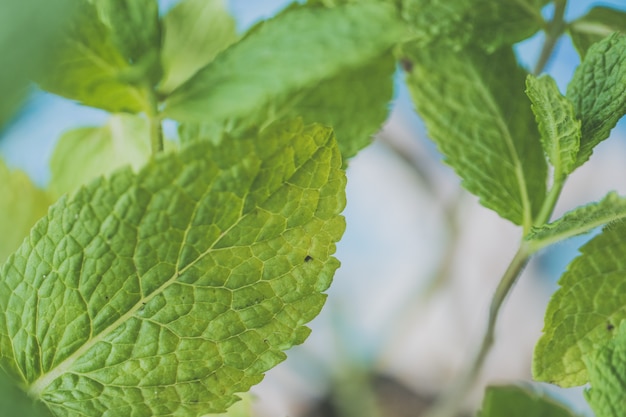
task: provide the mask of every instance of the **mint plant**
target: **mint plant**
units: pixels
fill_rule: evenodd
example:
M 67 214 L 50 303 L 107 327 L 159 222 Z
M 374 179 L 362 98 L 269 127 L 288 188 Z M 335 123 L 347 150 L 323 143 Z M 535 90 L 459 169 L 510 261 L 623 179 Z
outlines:
M 565 273 L 547 311 L 545 332 L 536 347 L 533 369 L 535 379 L 565 386 L 591 384 L 586 397 L 598 417 L 621 416 L 625 398 L 622 380 L 626 334 L 622 294 L 626 199 L 614 193 L 553 220 L 552 212 L 569 175 L 586 162 L 626 112 L 626 43 L 624 11 L 601 7 L 570 23 L 564 20 L 566 0 L 555 0 L 553 16 L 546 22 L 541 12 L 548 0 L 430 2 L 425 0 L 316 0 L 294 4 L 239 36 L 223 0 L 183 0 L 164 13 L 156 0 L 70 0 L 46 20 L 28 53 L 9 66 L 2 80 L 16 89 L 0 105 L 1 123 L 16 106 L 29 78 L 47 91 L 112 113 L 107 125 L 70 130 L 59 141 L 50 163 L 51 177 L 46 191 L 36 188 L 23 173 L 0 166 L 4 199 L 0 204 L 0 260 L 0 385 L 4 415 L 61 416 L 197 416 L 224 412 L 286 356 L 283 351 L 304 341 L 310 331 L 304 326 L 319 313 L 338 262 L 332 255 L 344 229 L 346 165 L 384 122 L 393 93 L 393 74 L 400 61 L 417 110 L 446 161 L 483 205 L 522 228 L 519 248 L 494 295 L 485 337 L 467 371 L 430 412 L 430 416 L 454 416 L 493 344 L 499 309 L 532 255 L 552 244 L 603 226 L 603 231 L 587 243 Z M 570 411 L 542 396 L 517 387 L 493 387 L 488 389 L 480 417 L 504 415 L 573 415 Z M 563 96 L 552 78 L 542 73 L 558 39 L 567 32 L 584 58 Z M 520 66 L 511 46 L 541 30 L 545 31 L 545 44 L 533 75 Z M 0 46 L 4 49 L 27 15 L 45 2 L 31 0 L 6 7 L 6 32 L 0 32 Z M 167 118 L 178 123 L 178 140 L 165 139 L 162 124 Z

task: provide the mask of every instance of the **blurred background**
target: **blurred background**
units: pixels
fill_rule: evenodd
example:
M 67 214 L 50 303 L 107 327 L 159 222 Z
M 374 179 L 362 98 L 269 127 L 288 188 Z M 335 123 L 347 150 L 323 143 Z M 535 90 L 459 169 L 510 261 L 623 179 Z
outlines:
M 270 371 L 263 382 L 253 389 L 255 417 L 301 416 L 386 417 L 418 416 L 440 391 L 450 384 L 472 357 L 484 330 L 490 299 L 500 277 L 517 248 L 521 231 L 477 203 L 477 199 L 460 189 L 457 177 L 442 162 L 413 109 L 399 72 L 395 100 L 390 106 L 390 117 L 372 144 L 349 163 L 347 229 L 336 256 L 343 262 L 330 290 L 326 308 L 311 324 L 313 331 L 306 343 L 289 351 L 287 361 Z M 561 273 L 589 235 L 562 243 L 538 255 L 528 267 L 503 309 L 496 335 L 497 340 L 480 380 L 467 401 L 468 416 L 479 406 L 485 384 L 530 381 L 531 353 L 542 329 L 544 309 Z M 9 167 L 22 169 L 40 186 L 45 187 L 49 176 L 48 162 L 60 134 L 71 128 L 105 124 L 108 114 L 40 91 L 34 87 L 23 108 L 0 134 L 0 154 Z M 602 197 L 611 189 L 626 195 L 626 124 L 623 119 L 610 139 L 597 146 L 591 161 L 572 175 L 554 215 Z M 291 2 L 287 0 L 230 0 L 229 4 L 242 32 L 256 21 L 271 16 Z M 580 59 L 567 37 L 562 38 L 546 70 L 564 91 Z M 579 413 L 589 415 L 580 389 L 564 390 L 542 384 L 532 384 L 573 406 Z M 569 2 L 566 19 L 571 20 L 586 13 L 595 4 L 626 9 L 624 0 L 602 1 L 578 0 Z M 520 61 L 530 69 L 535 65 L 542 43 L 542 33 L 516 46 Z M 176 3 L 172 0 L 161 0 L 164 11 Z M 167 126 L 170 135 L 175 135 L 175 125 Z M 552 14 L 549 5 L 544 13 Z

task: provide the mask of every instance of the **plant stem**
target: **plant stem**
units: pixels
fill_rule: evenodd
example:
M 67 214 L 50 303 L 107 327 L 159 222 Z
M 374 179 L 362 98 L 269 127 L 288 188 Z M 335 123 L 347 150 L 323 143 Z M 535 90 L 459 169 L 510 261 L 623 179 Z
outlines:
M 163 151 L 164 150 L 162 126 L 158 106 L 158 99 L 151 86 L 146 86 L 144 90 L 148 101 L 148 105 L 145 111 L 150 124 L 150 135 L 151 151 L 153 156 Z
M 560 196 L 565 182 L 565 178 L 562 175 L 559 174 L 555 175 L 555 181 L 553 185 L 547 195 L 543 205 L 539 214 L 534 224 L 537 225 L 543 225 L 549 222 L 555 207 L 558 199 Z
M 440 397 L 432 408 L 426 413 L 425 417 L 455 417 L 458 413 L 465 397 L 474 384 L 482 369 L 483 365 L 494 342 L 495 327 L 501 306 L 528 262 L 530 255 L 528 248 L 523 243 L 515 255 L 501 279 L 493 297 L 490 308 L 487 328 L 477 354 L 465 374 L 458 378 L 456 383 L 450 390 Z
M 539 75 L 545 68 L 553 52 L 558 40 L 565 30 L 566 25 L 564 17 L 567 4 L 567 0 L 555 0 L 555 9 L 553 18 L 549 23 L 546 30 L 546 37 L 540 55 L 533 72 L 534 75 Z

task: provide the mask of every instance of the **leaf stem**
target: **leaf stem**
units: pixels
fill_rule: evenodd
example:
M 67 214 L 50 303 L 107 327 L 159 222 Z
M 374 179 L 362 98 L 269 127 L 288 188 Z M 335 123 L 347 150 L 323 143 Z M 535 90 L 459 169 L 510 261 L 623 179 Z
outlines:
M 145 89 L 146 96 L 148 99 L 148 105 L 145 111 L 150 124 L 150 139 L 152 155 L 156 155 L 164 150 L 162 125 L 158 105 L 159 101 L 154 91 L 151 86 L 146 86 Z
M 566 24 L 564 17 L 567 4 L 567 0 L 555 0 L 555 11 L 552 20 L 549 22 L 546 31 L 546 36 L 540 55 L 533 72 L 534 75 L 538 75 L 542 73 L 552 55 L 557 42 L 565 30 Z
M 565 178 L 557 172 L 554 177 L 555 181 L 547 195 L 545 200 L 534 224 L 539 226 L 543 225 L 549 221 L 551 217 L 559 197 L 562 191 L 563 187 L 565 183 Z
M 434 406 L 426 413 L 424 417 L 453 417 L 457 415 L 461 407 L 463 401 L 469 391 L 473 386 L 482 369 L 482 368 L 494 342 L 495 329 L 500 308 L 527 264 L 530 257 L 530 252 L 525 243 L 522 243 L 501 279 L 497 287 L 490 306 L 487 328 L 484 335 L 479 349 L 475 357 L 470 366 L 463 375 L 458 378 L 456 384 L 437 400 Z

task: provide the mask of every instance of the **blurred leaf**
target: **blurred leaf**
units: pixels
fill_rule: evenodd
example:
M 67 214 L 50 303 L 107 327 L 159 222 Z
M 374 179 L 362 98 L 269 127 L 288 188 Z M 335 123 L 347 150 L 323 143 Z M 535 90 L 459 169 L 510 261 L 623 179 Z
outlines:
M 313 87 L 322 80 L 335 77 L 341 73 L 362 66 L 379 56 L 400 40 L 404 29 L 392 5 L 376 2 L 363 2 L 334 8 L 312 7 L 293 7 L 274 18 L 254 27 L 246 37 L 226 50 L 173 93 L 167 100 L 165 111 L 167 116 L 183 122 L 206 122 L 212 120 L 220 121 L 244 116 L 272 102 L 277 98 L 283 98 L 294 92 Z
M 532 390 L 516 386 L 492 386 L 487 388 L 483 402 L 482 408 L 477 417 L 573 417 L 576 415 L 572 411 L 548 397 Z
M 164 76 L 159 88 L 162 93 L 169 93 L 187 80 L 200 69 L 210 63 L 217 54 L 237 40 L 235 22 L 228 11 L 224 0 L 183 0 L 175 5 L 164 18 L 163 23 L 164 35 L 162 57 Z
M 581 130 L 581 122 L 575 117 L 573 105 L 569 100 L 562 96 L 553 78 L 547 75 L 539 78 L 529 75 L 526 81 L 526 92 L 532 103 L 532 107 L 541 135 L 541 141 L 544 151 L 555 170 L 555 180 L 560 181 L 564 180 L 574 169 L 580 144 Z
M 45 192 L 34 185 L 26 174 L 18 170 L 9 170 L 0 158 L 0 205 L 0 263 L 4 262 L 6 258 L 18 248 L 35 222 L 45 215 L 51 202 Z
M 46 61 L 46 52 L 57 35 L 67 14 L 71 13 L 68 0 L 5 0 L 0 3 L 0 56 L 2 56 L 2 67 L 0 71 L 0 90 L 2 94 L 0 101 L 0 128 L 4 125 L 18 107 L 26 92 L 28 82 L 40 71 L 44 70 Z
M 108 29 L 100 20 L 96 8 L 90 3 L 80 0 L 78 9 L 62 37 L 55 44 L 45 71 L 36 79 L 42 88 L 51 92 L 80 102 L 84 104 L 114 112 L 139 112 L 148 106 L 146 99 L 140 89 L 128 83 L 134 72 L 130 64 L 117 48 Z
M 509 46 L 531 36 L 542 28 L 545 23 L 540 10 L 549 0 L 426 0 L 401 0 L 404 18 L 412 24 L 412 29 L 418 41 L 424 43 L 435 42 L 446 47 L 452 46 L 456 50 L 460 50 L 466 45 L 473 45 L 491 52 L 503 46 Z
M 626 374 L 626 322 L 622 322 L 615 330 L 615 336 L 603 346 L 585 358 L 591 384 L 591 388 L 586 391 L 585 395 L 596 417 L 623 417 L 626 409 L 626 382 L 624 378 Z
M 610 192 L 602 201 L 579 207 L 568 212 L 560 218 L 549 224 L 533 228 L 526 238 L 528 239 L 536 250 L 563 240 L 582 234 L 590 232 L 596 228 L 612 222 L 621 221 L 626 218 L 626 198 L 618 196 L 615 192 Z
M 608 137 L 613 127 L 626 112 L 626 47 L 626 35 L 614 34 L 593 45 L 582 63 L 577 69 L 568 87 L 567 96 L 574 104 L 576 115 L 582 122 L 581 146 L 576 166 L 580 166 L 587 161 L 593 152 L 593 148 Z
M 514 223 L 529 228 L 545 197 L 547 168 L 533 114 L 523 91 L 526 72 L 519 68 L 511 48 L 505 48 L 489 55 L 481 51 L 468 48 L 456 53 L 436 46 L 424 47 L 418 45 L 406 49 L 406 58 L 412 67 L 407 76 L 407 82 L 418 112 L 425 122 L 429 134 L 445 157 L 446 163 L 453 167 L 462 180 L 465 188 L 479 197 L 482 204 Z
M 26 394 L 10 377 L 0 370 L 0 416 L 7 417 L 52 417 L 52 414 L 40 403 L 36 403 L 30 398 Z
M 543 334 L 536 346 L 533 361 L 533 375 L 536 380 L 557 384 L 566 387 L 583 385 L 589 382 L 589 376 L 583 358 L 594 354 L 613 338 L 614 330 L 626 317 L 626 222 L 618 222 L 605 227 L 602 233 L 593 238 L 580 249 L 581 253 L 568 267 L 559 282 L 560 287 L 552 297 L 546 311 Z
M 626 12 L 608 7 L 596 6 L 591 9 L 588 14 L 570 23 L 568 27 L 569 34 L 577 50 L 583 59 L 590 47 L 595 43 L 600 41 L 615 32 L 619 32 L 626 33 Z
M 74 191 L 81 185 L 85 184 L 100 176 L 108 174 L 125 165 L 130 165 L 136 170 L 145 164 L 150 157 L 149 124 L 145 119 L 131 115 L 113 115 L 105 126 L 80 128 L 69 131 L 61 137 L 55 149 L 50 162 L 51 178 L 48 188 L 53 195 L 57 198 L 66 193 Z

